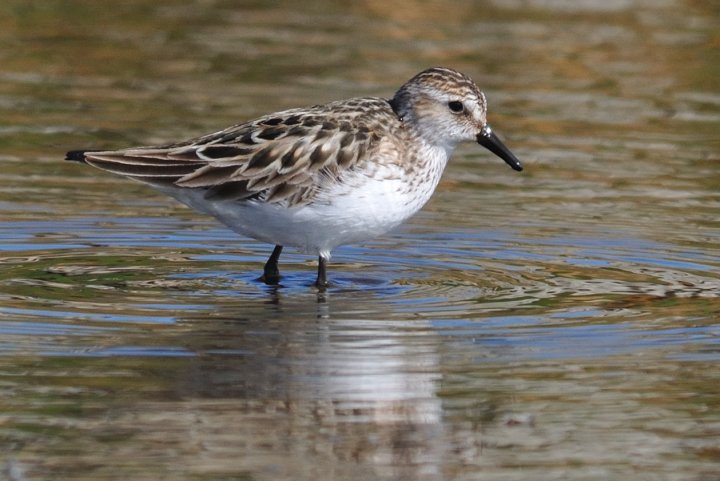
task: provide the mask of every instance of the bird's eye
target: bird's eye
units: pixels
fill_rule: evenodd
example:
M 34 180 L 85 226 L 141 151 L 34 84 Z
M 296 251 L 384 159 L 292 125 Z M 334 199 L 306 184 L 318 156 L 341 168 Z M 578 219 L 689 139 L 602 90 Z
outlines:
M 462 102 L 458 101 L 451 101 L 447 103 L 449 108 L 453 113 L 459 113 L 463 112 L 464 108 L 464 106 Z

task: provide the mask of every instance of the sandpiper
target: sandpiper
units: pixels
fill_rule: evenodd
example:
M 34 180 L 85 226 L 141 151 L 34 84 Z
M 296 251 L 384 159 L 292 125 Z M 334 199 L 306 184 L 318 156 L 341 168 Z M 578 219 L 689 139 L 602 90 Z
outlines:
M 487 100 L 470 77 L 450 68 L 430 68 L 419 73 L 403 85 L 391 99 L 362 97 L 273 113 L 208 135 L 173 144 L 108 151 L 76 150 L 67 153 L 66 160 L 77 161 L 145 183 L 195 209 L 210 215 L 240 234 L 276 245 L 260 279 L 268 284 L 279 284 L 278 261 L 284 245 L 319 256 L 316 287 L 323 289 L 328 285 L 326 267 L 332 251 L 337 246 L 360 242 L 380 235 L 395 227 L 417 212 L 430 198 L 455 147 L 462 142 L 477 142 L 501 158 L 516 171 L 522 171 L 522 165 L 492 130 L 486 120 Z

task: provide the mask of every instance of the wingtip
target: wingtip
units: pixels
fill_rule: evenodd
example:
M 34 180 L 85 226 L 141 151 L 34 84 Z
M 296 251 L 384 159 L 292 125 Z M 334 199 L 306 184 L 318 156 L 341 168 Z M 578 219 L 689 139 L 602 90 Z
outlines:
M 85 156 L 86 150 L 74 150 L 66 152 L 65 160 L 72 161 L 81 162 L 85 162 Z

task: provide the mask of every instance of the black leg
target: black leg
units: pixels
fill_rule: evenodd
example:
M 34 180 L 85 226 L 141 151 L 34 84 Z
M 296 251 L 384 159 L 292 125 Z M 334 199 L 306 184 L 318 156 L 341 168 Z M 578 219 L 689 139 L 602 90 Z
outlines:
M 260 279 L 260 280 L 269 285 L 275 285 L 279 283 L 280 278 L 280 274 L 278 266 L 278 261 L 283 248 L 284 247 L 280 245 L 276 245 L 271 255 L 265 265 L 263 274 Z
M 319 256 L 318 261 L 318 270 L 317 279 L 315 285 L 319 290 L 325 290 L 328 286 L 326 270 L 327 266 L 327 260 L 324 256 Z

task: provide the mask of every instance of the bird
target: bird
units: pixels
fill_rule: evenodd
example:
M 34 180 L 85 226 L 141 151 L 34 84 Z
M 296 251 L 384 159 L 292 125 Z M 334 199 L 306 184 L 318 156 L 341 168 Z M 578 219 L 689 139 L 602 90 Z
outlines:
M 523 171 L 523 166 L 487 123 L 487 98 L 470 77 L 454 69 L 435 66 L 422 71 L 403 84 L 391 98 L 361 97 L 272 113 L 203 136 L 164 145 L 126 148 L 119 150 L 70 150 L 65 158 L 144 183 L 202 213 L 210 215 L 238 234 L 274 245 L 259 280 L 269 285 L 280 285 L 279 258 L 285 245 L 318 257 L 317 277 L 314 284 L 320 291 L 328 288 L 327 267 L 333 249 L 342 245 L 359 243 L 382 235 L 405 221 L 422 208 L 431 197 L 456 146 L 464 142 L 475 142 L 497 155 L 516 171 Z

